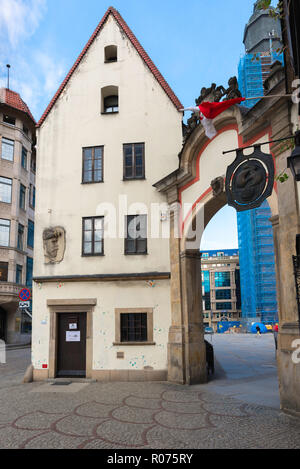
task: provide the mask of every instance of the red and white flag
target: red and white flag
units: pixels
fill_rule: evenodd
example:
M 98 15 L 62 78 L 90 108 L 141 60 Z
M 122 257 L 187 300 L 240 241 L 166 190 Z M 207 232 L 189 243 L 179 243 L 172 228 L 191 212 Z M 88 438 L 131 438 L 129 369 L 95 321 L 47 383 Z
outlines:
M 200 121 L 204 128 L 206 136 L 210 139 L 214 138 L 217 134 L 216 130 L 213 123 L 213 119 L 230 107 L 235 104 L 238 104 L 247 99 L 241 97 L 220 102 L 202 102 L 199 106 L 195 107 L 189 107 L 180 110 L 183 111 L 189 110 L 194 112 L 198 112 L 200 116 Z

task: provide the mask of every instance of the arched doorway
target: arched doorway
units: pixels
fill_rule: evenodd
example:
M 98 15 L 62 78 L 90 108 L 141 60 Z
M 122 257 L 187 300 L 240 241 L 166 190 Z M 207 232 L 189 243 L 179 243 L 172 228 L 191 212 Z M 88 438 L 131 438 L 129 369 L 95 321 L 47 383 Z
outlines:
M 165 193 L 172 209 L 170 215 L 171 234 L 170 241 L 172 322 L 169 332 L 168 355 L 168 377 L 170 381 L 188 384 L 201 383 L 206 382 L 206 357 L 204 339 L 202 301 L 201 256 L 199 251 L 201 239 L 205 228 L 214 215 L 227 203 L 224 182 L 227 167 L 235 158 L 235 153 L 229 153 L 223 156 L 223 151 L 271 140 L 269 129 L 254 136 L 245 143 L 239 132 L 241 118 L 239 108 L 233 108 L 222 115 L 214 121 L 219 134 L 212 140 L 207 140 L 201 126 L 196 127 L 185 144 L 180 155 L 180 164 L 178 170 L 154 185 L 158 190 Z M 277 215 L 277 197 L 275 187 L 272 196 L 268 199 L 272 212 L 273 217 Z

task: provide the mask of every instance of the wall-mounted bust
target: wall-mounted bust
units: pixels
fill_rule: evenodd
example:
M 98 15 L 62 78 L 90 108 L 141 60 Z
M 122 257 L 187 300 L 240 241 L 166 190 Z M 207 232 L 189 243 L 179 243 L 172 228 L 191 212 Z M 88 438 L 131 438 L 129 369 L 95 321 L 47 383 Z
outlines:
M 62 261 L 64 257 L 65 249 L 65 232 L 64 228 L 60 227 L 55 227 L 51 228 L 46 228 L 43 232 L 43 241 L 45 262 L 46 264 L 53 263 L 58 263 Z

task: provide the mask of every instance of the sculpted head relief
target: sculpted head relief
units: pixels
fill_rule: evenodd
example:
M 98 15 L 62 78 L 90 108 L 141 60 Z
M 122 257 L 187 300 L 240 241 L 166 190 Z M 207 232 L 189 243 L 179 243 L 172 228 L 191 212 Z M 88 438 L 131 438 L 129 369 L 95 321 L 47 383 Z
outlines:
M 45 261 L 46 264 L 51 263 L 58 263 L 62 261 L 64 256 L 65 248 L 65 232 L 64 228 L 60 227 L 46 228 L 43 232 L 43 241 Z

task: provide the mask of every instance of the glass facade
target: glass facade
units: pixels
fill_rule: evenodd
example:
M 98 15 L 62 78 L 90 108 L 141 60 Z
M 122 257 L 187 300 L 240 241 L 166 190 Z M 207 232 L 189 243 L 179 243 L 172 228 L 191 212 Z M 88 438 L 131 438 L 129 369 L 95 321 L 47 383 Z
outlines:
M 208 271 L 203 271 L 202 274 L 202 278 L 203 292 L 203 296 L 204 306 L 205 310 L 209 310 L 211 309 L 210 294 L 210 272 Z
M 220 287 L 226 287 L 231 285 L 230 280 L 230 272 L 226 271 L 224 272 L 216 272 L 214 273 L 215 277 L 215 285 L 217 288 Z
M 231 299 L 231 290 L 229 289 L 222 289 L 220 290 L 216 290 L 216 300 L 229 299 Z
M 216 310 L 223 310 L 227 311 L 228 310 L 232 310 L 232 303 L 228 302 L 219 302 L 217 303 L 216 304 Z

